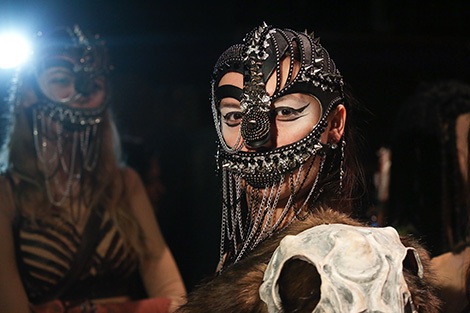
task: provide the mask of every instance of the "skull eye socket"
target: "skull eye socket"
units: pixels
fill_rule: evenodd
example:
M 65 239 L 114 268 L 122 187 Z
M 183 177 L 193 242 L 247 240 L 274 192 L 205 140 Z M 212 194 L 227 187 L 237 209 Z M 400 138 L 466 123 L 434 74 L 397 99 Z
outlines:
M 404 269 L 409 271 L 412 275 L 422 278 L 422 266 L 417 251 L 413 249 L 408 249 L 406 256 L 403 261 L 403 267 Z
M 319 273 L 314 265 L 308 262 L 298 259 L 289 259 L 284 265 L 277 282 L 279 289 L 279 294 L 285 312 L 311 313 L 315 308 L 320 300 L 321 296 L 320 288 L 321 284 L 321 278 Z
M 420 286 L 419 282 L 423 275 L 423 269 L 418 252 L 412 248 L 408 248 L 406 255 L 402 263 L 403 265 L 403 273 L 408 286 Z M 404 300 L 405 305 L 404 310 L 405 313 L 413 313 L 418 312 L 417 308 L 413 302 L 412 294 L 408 297 L 405 297 Z

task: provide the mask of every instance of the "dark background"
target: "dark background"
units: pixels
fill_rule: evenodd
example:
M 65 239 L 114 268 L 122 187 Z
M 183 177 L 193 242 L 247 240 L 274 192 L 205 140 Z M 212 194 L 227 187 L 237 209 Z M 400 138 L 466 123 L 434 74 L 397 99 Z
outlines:
M 214 172 L 215 135 L 209 104 L 209 84 L 212 68 L 219 55 L 230 45 L 240 41 L 247 32 L 264 21 L 276 27 L 313 31 L 327 49 L 357 97 L 370 112 L 360 114 L 360 125 L 364 139 L 363 156 L 369 179 L 375 170 L 377 148 L 388 145 L 398 109 L 403 102 L 421 83 L 449 79 L 458 79 L 470 83 L 469 73 L 470 67 L 470 1 L 349 1 L 345 0 L 315 1 L 298 0 L 288 1 L 126 1 L 48 1 L 0 0 L 0 28 L 19 27 L 32 34 L 58 25 L 70 25 L 77 23 L 85 30 L 99 34 L 106 40 L 115 69 L 112 75 L 114 107 L 128 163 L 140 172 L 149 185 L 153 179 L 148 177 L 149 161 L 155 156 L 160 168 L 161 197 L 158 203 L 157 214 L 163 231 L 179 265 L 188 289 L 213 271 L 217 263 L 220 219 L 219 200 L 219 185 Z M 4 106 L 11 71 L 0 70 L 0 105 Z

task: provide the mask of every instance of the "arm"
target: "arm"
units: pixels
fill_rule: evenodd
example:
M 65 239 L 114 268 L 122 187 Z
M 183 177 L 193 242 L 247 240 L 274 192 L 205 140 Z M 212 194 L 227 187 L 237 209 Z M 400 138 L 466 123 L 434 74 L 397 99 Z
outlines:
M 30 313 L 27 296 L 22 284 L 16 263 L 15 254 L 13 233 L 12 226 L 15 214 L 14 204 L 8 180 L 4 177 L 0 177 L 0 309 L 3 312 Z
M 141 275 L 149 297 L 166 297 L 172 300 L 170 312 L 183 304 L 186 293 L 184 285 L 178 269 L 170 250 L 163 237 L 155 217 L 154 212 L 141 180 L 137 173 L 130 169 L 125 169 L 125 178 L 127 185 L 127 190 L 130 195 L 130 203 L 138 222 L 142 228 L 149 255 L 142 263 L 140 270 Z

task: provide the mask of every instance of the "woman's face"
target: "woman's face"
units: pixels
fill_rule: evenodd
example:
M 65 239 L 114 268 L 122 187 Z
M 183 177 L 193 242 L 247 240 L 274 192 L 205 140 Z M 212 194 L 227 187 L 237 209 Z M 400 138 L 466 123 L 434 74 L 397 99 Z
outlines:
M 46 69 L 39 74 L 37 78 L 39 87 L 46 97 L 53 101 L 62 103 L 73 108 L 97 108 L 105 101 L 106 93 L 106 81 L 104 77 L 100 76 L 93 78 L 91 90 L 89 94 L 85 95 L 80 94 L 76 89 L 76 83 L 77 79 L 76 75 L 69 67 L 63 66 L 54 66 Z
M 106 98 L 107 88 L 107 83 L 105 77 L 99 76 L 93 79 L 89 95 L 80 95 L 76 89 L 77 74 L 71 70 L 72 60 L 61 58 L 62 62 L 56 62 L 57 65 L 52 66 L 45 69 L 36 76 L 37 84 L 40 90 L 45 97 L 60 106 L 73 109 L 91 109 L 100 107 L 104 102 Z M 63 137 L 60 145 L 66 154 L 72 152 L 72 145 L 74 141 L 73 132 L 69 129 L 63 127 L 63 124 L 58 122 L 46 113 L 44 118 L 35 117 L 36 129 L 36 133 L 40 135 L 41 153 L 43 153 L 45 159 L 52 160 L 57 152 L 59 137 Z M 20 105 L 25 108 L 33 106 L 37 104 L 39 99 L 35 89 L 28 81 L 23 87 L 21 101 Z M 71 62 L 67 67 L 64 61 Z
M 271 123 L 271 137 L 267 144 L 261 149 L 272 149 L 288 145 L 298 141 L 310 133 L 320 119 L 322 111 L 320 103 L 314 96 L 300 93 L 296 93 L 286 95 L 277 99 L 272 104 L 271 110 L 272 114 Z M 222 131 L 224 139 L 228 146 L 232 147 L 235 145 L 240 132 L 240 126 L 242 115 L 239 101 L 233 98 L 222 98 L 219 106 L 222 123 Z M 229 72 L 223 76 L 218 86 L 227 85 L 232 85 L 243 89 L 243 75 L 235 72 Z M 281 89 L 286 83 L 286 78 L 283 74 L 288 72 L 289 63 L 289 59 L 284 59 L 281 63 Z M 266 91 L 270 96 L 274 93 L 276 85 L 276 75 L 272 75 L 268 80 L 266 84 Z M 243 148 L 244 151 L 250 151 L 257 150 L 245 144 Z M 294 67 L 294 77 L 299 70 L 297 62 Z
M 466 113 L 459 116 L 456 121 L 456 138 L 458 157 L 460 168 L 464 181 L 468 183 L 468 168 L 469 164 L 468 145 L 468 138 L 470 126 L 470 113 Z
M 242 149 L 244 151 L 250 151 L 254 152 L 269 149 L 273 149 L 295 143 L 310 133 L 320 120 L 322 113 L 322 108 L 317 98 L 309 94 L 297 93 L 292 93 L 276 99 L 272 104 L 271 111 L 272 113 L 270 139 L 263 147 L 254 148 L 245 144 Z M 220 109 L 223 137 L 228 146 L 234 147 L 239 136 L 242 113 L 239 101 L 233 98 L 222 98 L 220 104 Z M 306 170 L 300 172 L 300 181 L 305 180 L 302 189 L 297 191 L 300 199 L 308 193 L 318 172 L 320 158 L 313 158 L 304 164 L 304 169 L 312 167 L 306 178 Z M 222 77 L 218 86 L 227 85 L 232 85 L 243 89 L 243 75 L 235 72 L 229 72 Z M 279 204 L 282 205 L 292 192 L 290 185 L 289 179 L 286 175 L 284 186 L 283 184 Z M 281 64 L 281 89 L 286 83 L 286 77 L 285 73 L 288 73 L 289 65 L 289 60 L 285 59 Z M 272 75 L 268 80 L 266 84 L 266 90 L 269 96 L 274 93 L 276 86 L 276 75 Z M 325 144 L 328 140 L 328 132 L 331 127 L 329 123 L 325 131 L 319 140 Z M 299 72 L 298 63 L 295 63 L 293 78 Z M 299 170 L 294 171 L 292 179 L 296 180 L 299 174 Z M 330 116 L 328 120 L 330 122 L 331 120 Z

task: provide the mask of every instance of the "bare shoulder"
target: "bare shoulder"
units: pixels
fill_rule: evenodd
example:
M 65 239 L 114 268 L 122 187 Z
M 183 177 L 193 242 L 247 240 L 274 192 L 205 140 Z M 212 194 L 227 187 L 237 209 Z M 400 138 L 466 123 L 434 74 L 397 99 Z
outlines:
M 153 214 L 153 210 L 147 195 L 145 187 L 138 173 L 131 168 L 127 167 L 122 170 L 122 175 L 124 180 L 125 188 L 129 202 L 132 208 L 138 219 L 144 218 L 142 215 Z
M 143 184 L 139 175 L 135 170 L 129 167 L 124 167 L 122 170 L 122 174 L 125 184 L 126 185 L 128 189 L 138 188 L 138 186 L 142 186 Z
M 439 281 L 452 281 L 452 283 L 456 283 L 460 281 L 464 276 L 465 271 L 468 265 L 470 258 L 470 247 L 468 247 L 460 253 L 456 254 L 457 253 L 448 252 L 435 257 L 431 261 L 431 265 L 434 270 L 438 275 Z
M 15 211 L 14 200 L 10 180 L 4 175 L 0 175 L 0 213 L 2 217 L 7 219 L 13 221 L 15 215 Z
M 145 190 L 144 185 L 140 176 L 135 170 L 131 168 L 126 166 L 121 171 L 122 177 L 124 181 L 124 183 L 125 189 L 131 199 L 135 197 L 137 194 L 137 196 Z

